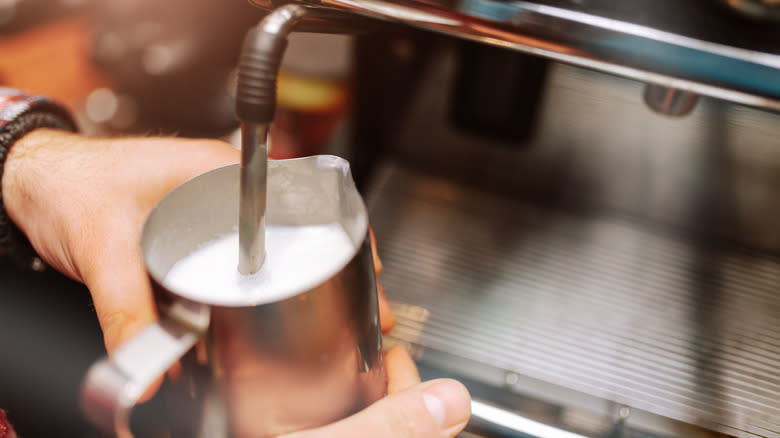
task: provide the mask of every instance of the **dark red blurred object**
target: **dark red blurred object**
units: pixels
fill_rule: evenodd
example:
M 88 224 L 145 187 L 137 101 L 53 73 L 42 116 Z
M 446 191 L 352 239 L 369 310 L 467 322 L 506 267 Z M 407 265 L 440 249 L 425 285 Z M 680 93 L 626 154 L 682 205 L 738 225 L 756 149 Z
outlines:
M 330 137 L 343 118 L 346 111 L 345 105 L 341 104 L 332 107 L 318 110 L 309 111 L 287 108 L 281 106 L 277 108 L 277 112 L 274 122 L 271 126 L 271 148 L 268 154 L 274 159 L 284 159 L 304 157 L 322 153 Z
M 7 417 L 4 410 L 0 409 L 0 438 L 17 438 L 17 436 L 7 419 Z

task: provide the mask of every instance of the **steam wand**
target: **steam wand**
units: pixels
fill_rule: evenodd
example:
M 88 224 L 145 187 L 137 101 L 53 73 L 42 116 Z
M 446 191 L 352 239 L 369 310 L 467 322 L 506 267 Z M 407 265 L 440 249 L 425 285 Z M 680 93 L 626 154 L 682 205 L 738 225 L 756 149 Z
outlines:
M 328 33 L 352 33 L 378 28 L 378 22 L 337 11 L 287 4 L 274 10 L 246 35 L 239 63 L 236 106 L 237 115 L 241 122 L 241 144 L 242 148 L 240 181 L 239 242 L 239 271 L 243 274 L 255 274 L 263 265 L 265 254 L 265 225 L 267 178 L 268 140 L 269 127 L 274 118 L 276 98 L 276 79 L 287 42 L 287 37 L 295 26 L 297 31 Z M 521 417 L 511 412 L 474 400 L 472 404 L 472 418 L 465 430 L 498 432 L 504 436 L 523 437 L 531 436 L 565 438 L 585 438 L 578 435 Z M 300 23 L 305 17 L 311 20 Z
M 293 30 L 328 33 L 350 33 L 376 28 L 376 23 L 370 20 L 331 10 L 288 4 L 274 10 L 247 33 L 239 61 L 236 100 L 236 112 L 241 124 L 241 146 L 239 228 L 239 272 L 243 274 L 253 274 L 262 267 L 265 256 L 265 227 L 267 180 L 268 141 L 269 127 L 274 118 L 276 99 L 276 80 L 283 55 L 287 45 L 287 37 Z
M 243 274 L 253 274 L 262 267 L 265 256 L 265 225 L 267 182 L 268 137 L 269 127 L 274 117 L 276 98 L 276 78 L 283 54 L 287 44 L 287 36 L 296 22 L 306 14 L 306 8 L 295 5 L 287 5 L 274 11 L 264 18 L 260 24 L 250 30 L 245 39 L 239 63 L 236 102 L 236 113 L 241 122 L 240 204 L 239 211 L 239 272 Z

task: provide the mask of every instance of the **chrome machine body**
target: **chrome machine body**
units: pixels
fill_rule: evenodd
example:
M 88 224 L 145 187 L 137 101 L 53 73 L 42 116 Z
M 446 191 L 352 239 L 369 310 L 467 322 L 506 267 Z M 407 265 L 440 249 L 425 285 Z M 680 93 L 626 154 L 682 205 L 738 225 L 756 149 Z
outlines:
M 466 380 L 476 398 L 471 432 L 493 436 L 697 436 L 780 437 L 780 115 L 780 39 L 776 2 L 755 1 L 731 10 L 734 2 L 595 2 L 321 0 L 294 3 L 314 10 L 399 24 L 410 32 L 386 33 L 361 53 L 358 39 L 357 105 L 352 119 L 356 133 L 352 160 L 369 201 L 369 210 L 385 265 L 383 283 L 400 319 L 389 340 L 409 345 L 427 376 L 452 375 Z M 551 61 L 534 87 L 542 90 L 533 103 L 533 133 L 513 140 L 466 134 L 447 122 L 455 105 L 451 96 L 464 67 L 461 40 L 471 41 L 482 52 L 489 49 Z M 394 62 L 417 86 L 406 89 L 393 70 L 384 78 L 373 76 Z M 377 58 L 396 58 L 376 68 L 359 58 L 379 46 L 388 50 Z M 284 4 L 255 0 L 256 5 L 270 10 Z M 409 96 L 393 107 L 390 102 L 405 92 Z M 366 88 L 371 98 L 360 101 Z

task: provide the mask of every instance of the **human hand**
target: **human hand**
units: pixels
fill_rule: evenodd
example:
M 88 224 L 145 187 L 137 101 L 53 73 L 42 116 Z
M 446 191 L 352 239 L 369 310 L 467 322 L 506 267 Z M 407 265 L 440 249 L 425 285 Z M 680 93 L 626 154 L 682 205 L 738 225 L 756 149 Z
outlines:
M 188 178 L 213 168 L 239 161 L 239 152 L 222 142 L 155 138 L 94 139 L 54 130 L 40 129 L 28 134 L 14 144 L 9 153 L 2 182 L 3 197 L 9 216 L 26 235 L 39 255 L 51 266 L 68 276 L 85 284 L 90 290 L 108 351 L 112 351 L 156 318 L 150 286 L 145 271 L 140 248 L 140 235 L 145 218 L 159 199 L 174 187 Z
M 364 410 L 345 419 L 323 427 L 285 435 L 278 438 L 361 438 L 369 436 L 373 438 L 436 438 L 455 437 L 466 425 L 470 416 L 470 396 L 466 388 L 458 382 L 450 379 L 439 379 L 421 383 L 416 367 L 406 351 L 400 347 L 392 347 L 385 354 L 385 363 L 388 374 L 388 396 L 378 401 Z
M 172 138 L 123 138 L 113 139 L 89 138 L 56 130 L 40 129 L 27 134 L 12 147 L 7 158 L 1 186 L 5 205 L 10 217 L 27 236 L 39 255 L 50 265 L 72 278 L 85 283 L 91 292 L 108 351 L 113 351 L 156 318 L 150 285 L 145 271 L 139 242 L 144 221 L 155 204 L 173 188 L 188 179 L 211 169 L 239 161 L 240 152 L 224 142 L 212 140 L 188 140 Z M 383 329 L 391 328 L 393 321 L 384 294 L 380 294 L 380 308 Z

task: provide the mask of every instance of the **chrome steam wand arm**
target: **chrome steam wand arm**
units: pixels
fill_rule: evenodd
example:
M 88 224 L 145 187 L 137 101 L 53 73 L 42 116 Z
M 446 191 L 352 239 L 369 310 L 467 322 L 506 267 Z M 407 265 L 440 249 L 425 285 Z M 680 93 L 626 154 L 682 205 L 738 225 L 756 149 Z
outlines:
M 265 225 L 267 178 L 268 140 L 269 127 L 274 118 L 276 99 L 276 84 L 278 72 L 287 43 L 287 37 L 300 22 L 302 31 L 331 33 L 359 32 L 371 28 L 365 23 L 372 20 L 341 12 L 292 4 L 287 4 L 272 11 L 256 26 L 249 31 L 245 39 L 239 62 L 236 101 L 236 112 L 241 124 L 242 145 L 240 183 L 239 230 L 239 273 L 250 274 L 257 272 L 262 266 L 265 256 Z M 302 23 L 304 18 L 312 19 Z
M 241 121 L 241 158 L 239 224 L 239 273 L 252 274 L 261 269 L 265 256 L 265 222 L 267 185 L 268 133 L 270 124 L 274 118 L 276 99 L 276 83 L 278 71 L 291 29 L 306 13 L 306 8 L 295 5 L 287 5 L 272 12 L 262 20 L 260 24 L 250 30 L 245 39 L 239 63 L 236 103 L 237 116 Z

